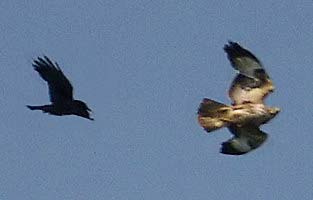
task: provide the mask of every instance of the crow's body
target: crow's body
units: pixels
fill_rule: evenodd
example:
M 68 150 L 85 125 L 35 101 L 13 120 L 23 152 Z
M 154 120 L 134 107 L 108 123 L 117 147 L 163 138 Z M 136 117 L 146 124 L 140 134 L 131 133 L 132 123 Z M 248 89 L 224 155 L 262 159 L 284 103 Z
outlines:
M 37 57 L 39 59 L 34 60 L 33 67 L 39 74 L 48 84 L 49 89 L 49 93 L 51 104 L 47 105 L 36 106 L 32 106 L 28 105 L 27 107 L 32 110 L 40 110 L 46 113 L 59 116 L 66 115 L 75 115 L 92 120 L 94 119 L 90 117 L 90 110 L 87 105 L 82 101 L 73 99 L 73 88 L 69 80 L 65 76 L 57 63 L 53 63 L 48 57 L 44 56 L 44 58 Z

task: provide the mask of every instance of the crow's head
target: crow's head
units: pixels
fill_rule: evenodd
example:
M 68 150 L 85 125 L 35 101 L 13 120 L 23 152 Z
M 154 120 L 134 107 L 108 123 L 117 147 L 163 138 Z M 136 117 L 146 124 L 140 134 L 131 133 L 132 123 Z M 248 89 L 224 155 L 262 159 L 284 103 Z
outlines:
M 86 118 L 90 120 L 94 120 L 94 119 L 90 117 L 90 115 L 91 109 L 86 105 L 87 104 L 79 100 L 74 100 L 73 103 L 73 114 Z

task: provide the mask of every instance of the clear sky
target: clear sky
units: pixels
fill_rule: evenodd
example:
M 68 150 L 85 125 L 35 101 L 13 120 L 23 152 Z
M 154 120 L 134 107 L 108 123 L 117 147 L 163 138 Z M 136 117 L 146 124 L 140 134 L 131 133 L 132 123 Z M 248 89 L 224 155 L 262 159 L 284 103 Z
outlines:
M 290 200 L 298 199 L 308 200 L 313 198 L 312 108 L 313 90 L 313 1 L 232 1 L 184 0 L 152 1 L 145 0 L 76 1 L 72 0 L 44 1 L 2 0 L 0 4 L 0 78 L 1 87 L 0 160 L 0 199 L 47 200 L 101 200 L 105 199 L 122 200 L 186 200 L 223 199 L 260 200 L 267 199 Z M 235 72 L 230 65 L 222 48 L 228 39 L 238 42 L 252 51 L 262 62 L 276 85 L 276 90 L 267 100 L 267 104 L 280 107 L 282 111 L 274 120 L 261 128 L 271 136 L 261 148 L 244 156 L 226 156 L 219 153 L 220 143 L 232 137 L 226 128 L 207 135 L 196 122 L 196 110 L 202 98 L 207 97 L 226 103 L 230 103 L 227 92 Z M 31 67 L 32 59 L 44 54 L 57 61 L 74 86 L 75 98 L 86 101 L 94 111 L 95 122 L 73 116 L 58 117 L 27 110 L 26 104 L 37 105 L 49 103 L 47 85 Z

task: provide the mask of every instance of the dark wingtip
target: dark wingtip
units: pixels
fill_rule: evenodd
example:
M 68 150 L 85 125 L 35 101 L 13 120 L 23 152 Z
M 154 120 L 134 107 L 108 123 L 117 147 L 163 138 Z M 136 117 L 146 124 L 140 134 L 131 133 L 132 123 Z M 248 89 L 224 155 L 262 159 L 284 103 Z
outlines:
M 49 58 L 49 57 L 44 54 L 42 56 L 38 56 L 35 60 L 34 58 L 33 61 L 36 65 L 44 64 L 48 64 L 48 63 L 52 65 L 54 64 L 52 62 Z M 34 67 L 34 64 L 33 65 Z
M 33 61 L 32 65 L 35 69 L 35 70 L 39 68 L 40 65 L 43 65 L 41 64 L 46 62 L 41 58 L 43 57 L 38 56 L 38 57 L 33 59 Z
M 220 153 L 227 155 L 242 155 L 248 153 L 246 152 L 241 152 L 237 150 L 232 146 L 230 142 L 224 142 L 223 141 L 222 146 L 220 150 Z
M 47 60 L 51 60 L 44 54 L 43 57 Z
M 202 129 L 208 133 L 212 132 L 213 131 L 217 129 L 213 128 L 211 129 L 207 128 Z
M 224 51 L 227 53 L 228 57 L 228 58 L 232 64 L 232 65 L 236 65 L 235 64 L 233 60 L 235 57 L 239 57 L 246 56 L 250 57 L 256 61 L 257 62 L 261 64 L 261 63 L 256 56 L 252 54 L 249 50 L 246 49 L 236 42 L 231 41 L 227 41 L 230 43 L 224 45 Z
M 224 45 L 224 48 L 223 49 L 227 52 L 232 50 L 233 49 L 240 47 L 240 45 L 238 43 L 231 40 L 228 40 L 228 43 Z
M 236 45 L 237 44 L 238 46 L 238 43 L 233 41 L 229 39 L 227 40 L 229 45 Z

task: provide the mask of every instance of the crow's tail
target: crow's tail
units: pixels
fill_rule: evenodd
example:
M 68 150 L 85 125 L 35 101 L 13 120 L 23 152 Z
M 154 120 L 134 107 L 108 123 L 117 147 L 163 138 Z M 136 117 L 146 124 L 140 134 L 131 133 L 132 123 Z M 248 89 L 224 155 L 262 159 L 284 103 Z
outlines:
M 48 113 L 46 112 L 51 113 L 52 111 L 52 106 L 50 105 L 34 106 L 27 105 L 27 107 L 31 110 L 40 110 L 45 113 Z
M 27 105 L 27 107 L 31 110 L 43 110 L 43 107 L 45 106 L 33 106 Z

